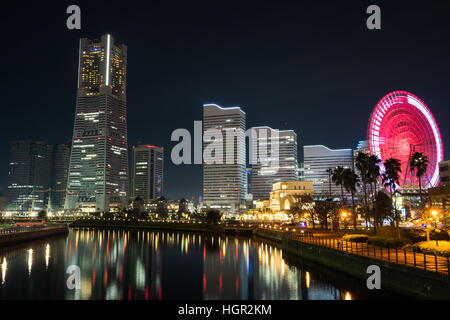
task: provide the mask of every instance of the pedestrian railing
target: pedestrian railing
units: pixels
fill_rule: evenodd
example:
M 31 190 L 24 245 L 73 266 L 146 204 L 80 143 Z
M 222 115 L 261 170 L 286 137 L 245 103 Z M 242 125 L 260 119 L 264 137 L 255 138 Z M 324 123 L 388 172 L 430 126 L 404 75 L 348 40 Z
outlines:
M 371 258 L 386 261 L 393 263 L 409 266 L 432 272 L 443 274 L 450 276 L 450 264 L 449 257 L 438 256 L 418 252 L 413 249 L 409 250 L 403 249 L 376 246 L 365 243 L 352 242 L 330 237 L 322 236 L 316 236 L 311 232 L 289 232 L 289 238 L 298 241 L 345 252 L 361 256 L 365 256 Z

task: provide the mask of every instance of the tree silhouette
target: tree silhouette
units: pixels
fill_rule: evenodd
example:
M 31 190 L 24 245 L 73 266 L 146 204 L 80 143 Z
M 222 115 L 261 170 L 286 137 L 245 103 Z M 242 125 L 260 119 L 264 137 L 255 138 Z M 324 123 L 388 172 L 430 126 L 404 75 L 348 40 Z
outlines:
M 428 167 L 429 161 L 427 156 L 420 152 L 416 152 L 411 156 L 410 160 L 410 164 L 409 162 L 410 169 L 413 174 L 415 173 L 418 179 L 419 185 L 419 193 L 421 205 L 423 200 L 422 193 L 422 181 L 421 183 L 422 178 L 426 172 Z

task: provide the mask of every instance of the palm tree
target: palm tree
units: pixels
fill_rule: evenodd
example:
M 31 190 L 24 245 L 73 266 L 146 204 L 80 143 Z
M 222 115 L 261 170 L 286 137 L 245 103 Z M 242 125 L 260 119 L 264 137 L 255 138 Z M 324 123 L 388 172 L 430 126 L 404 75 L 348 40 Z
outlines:
M 376 226 L 382 223 L 380 220 L 374 207 L 374 202 L 376 198 L 377 192 L 377 183 L 378 179 L 380 176 L 380 170 L 379 165 L 382 161 L 375 155 L 372 155 L 368 156 L 368 175 L 369 175 L 368 179 L 370 186 L 371 190 L 372 204 L 372 210 L 374 222 L 375 229 L 376 231 Z
M 355 172 L 354 170 L 347 168 L 343 171 L 343 185 L 347 192 L 351 193 L 352 205 L 352 212 L 354 229 L 356 230 L 357 226 L 356 214 L 355 210 L 354 193 L 356 192 L 356 188 L 359 184 L 359 180 L 358 176 Z
M 362 187 L 364 192 L 364 202 L 366 220 L 369 215 L 369 206 L 368 201 L 367 186 L 369 182 L 369 174 L 368 169 L 369 155 L 366 153 L 362 152 L 358 152 L 355 159 L 355 164 L 356 168 L 358 171 L 361 178 Z
M 377 181 L 380 176 L 380 170 L 379 165 L 382 161 L 375 155 L 370 155 L 368 159 L 368 166 L 369 178 L 371 185 L 371 189 L 373 184 L 373 188 L 372 190 L 374 198 L 377 192 L 376 187 Z
M 332 172 L 332 180 L 336 185 L 341 187 L 341 197 L 342 207 L 344 207 L 344 186 L 343 188 L 344 182 L 344 176 L 343 174 L 345 170 L 344 167 L 340 166 L 337 166 Z
M 409 162 L 410 169 L 413 174 L 415 172 L 418 179 L 419 185 L 419 189 L 420 201 L 422 205 L 422 186 L 421 181 L 423 176 L 426 172 L 428 167 L 429 161 L 427 156 L 420 152 L 416 152 L 411 156 L 410 160 L 410 164 Z
M 382 174 L 382 178 L 385 188 L 389 190 L 391 199 L 394 203 L 393 210 L 394 210 L 393 215 L 393 220 L 396 224 L 397 229 L 399 238 L 400 238 L 399 221 L 399 217 L 397 213 L 396 202 L 397 201 L 393 201 L 394 197 L 400 177 L 401 169 L 401 165 L 400 160 L 393 158 L 389 158 L 384 161 L 385 172 Z

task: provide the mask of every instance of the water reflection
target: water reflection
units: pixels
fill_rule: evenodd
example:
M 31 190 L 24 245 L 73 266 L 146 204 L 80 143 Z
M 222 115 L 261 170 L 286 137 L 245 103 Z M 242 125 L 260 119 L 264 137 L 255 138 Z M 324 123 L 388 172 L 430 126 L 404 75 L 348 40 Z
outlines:
M 7 264 L 6 257 L 3 257 L 3 261 L 1 265 L 2 277 L 2 286 L 5 282 L 7 268 Z
M 289 257 L 284 257 L 283 251 L 276 246 L 255 239 L 170 232 L 103 230 L 71 230 L 68 236 L 11 249 L 0 251 L 2 279 L 0 287 L 0 298 L 61 299 L 105 299 L 110 300 L 133 299 L 326 299 L 348 300 L 366 297 L 367 290 L 361 280 L 361 287 L 355 286 L 353 279 L 348 279 L 343 276 L 321 271 L 316 271 L 315 266 L 304 267 L 292 262 Z M 81 271 L 81 290 L 70 290 L 66 288 L 67 271 L 69 265 L 78 265 Z M 386 296 L 384 292 L 378 293 L 381 297 Z M 28 276 L 23 275 L 28 270 Z
M 32 268 L 33 260 L 33 249 L 29 249 L 28 252 L 28 256 L 27 260 L 28 266 L 28 274 L 30 277 Z

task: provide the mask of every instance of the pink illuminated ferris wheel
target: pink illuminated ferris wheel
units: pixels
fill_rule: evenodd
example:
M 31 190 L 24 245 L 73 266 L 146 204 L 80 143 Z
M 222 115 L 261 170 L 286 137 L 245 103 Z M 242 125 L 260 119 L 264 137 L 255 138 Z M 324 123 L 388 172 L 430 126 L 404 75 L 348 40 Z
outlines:
M 418 180 L 409 168 L 409 159 L 414 152 L 421 152 L 428 157 L 429 163 L 427 171 L 423 178 L 422 185 L 426 188 L 437 186 L 439 181 L 439 168 L 438 164 L 443 158 L 443 150 L 440 132 L 436 122 L 429 109 L 422 100 L 410 93 L 405 91 L 395 91 L 382 98 L 375 107 L 370 118 L 368 130 L 368 137 L 371 153 L 378 156 L 383 162 L 389 158 L 396 158 L 400 160 L 402 172 L 401 177 L 399 181 L 400 187 L 405 188 L 418 185 Z M 381 165 L 381 171 L 384 172 L 384 165 Z

